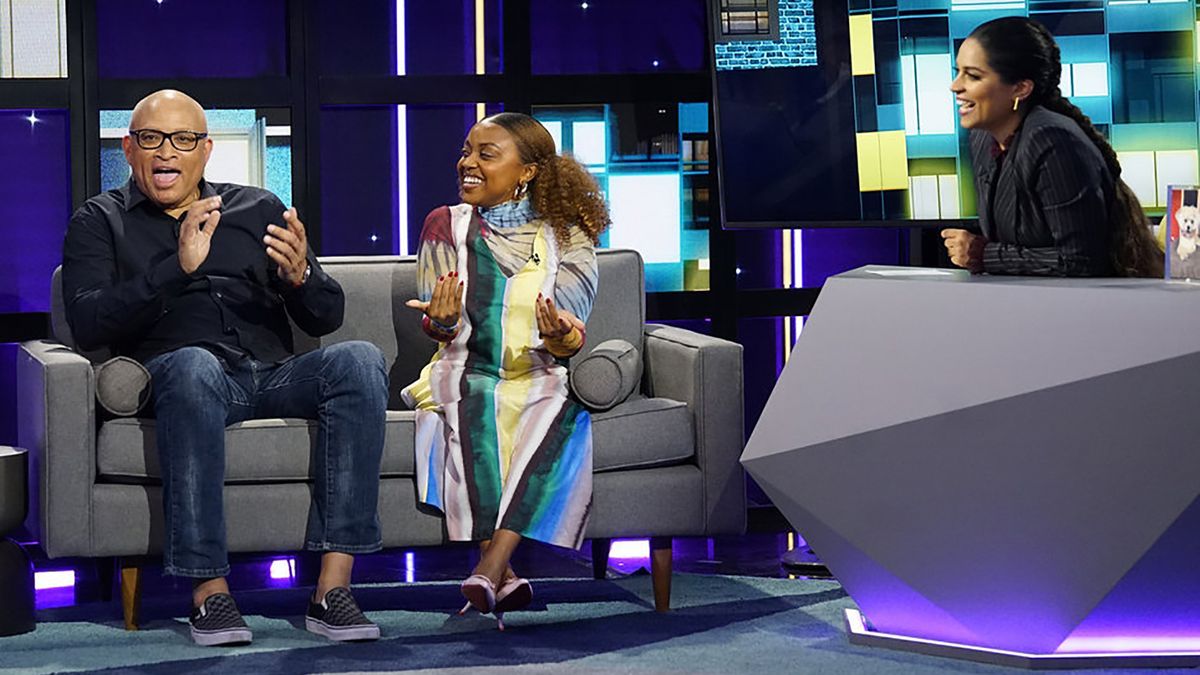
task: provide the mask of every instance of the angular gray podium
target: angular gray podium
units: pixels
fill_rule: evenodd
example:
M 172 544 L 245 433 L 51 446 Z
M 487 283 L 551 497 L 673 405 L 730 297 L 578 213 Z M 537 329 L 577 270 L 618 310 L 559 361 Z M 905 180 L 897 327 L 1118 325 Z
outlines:
M 1200 665 L 1200 301 L 1200 284 L 1151 280 L 972 277 L 964 272 L 869 266 L 829 278 L 741 458 L 743 464 L 844 586 L 860 610 L 846 613 L 851 641 L 1025 667 Z

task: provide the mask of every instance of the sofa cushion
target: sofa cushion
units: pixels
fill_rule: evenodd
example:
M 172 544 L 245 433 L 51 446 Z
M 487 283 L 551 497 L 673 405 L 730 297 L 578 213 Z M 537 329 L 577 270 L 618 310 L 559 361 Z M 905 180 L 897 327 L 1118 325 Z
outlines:
M 142 364 L 128 357 L 118 356 L 94 366 L 96 380 L 95 384 L 97 401 L 100 406 L 114 416 L 125 417 L 134 415 L 144 408 L 150 397 L 151 389 L 151 376 Z
M 573 363 L 569 377 L 570 388 L 580 402 L 590 409 L 601 411 L 610 409 L 627 399 L 640 386 L 642 371 L 642 361 L 638 349 L 625 340 L 613 339 L 599 344 L 582 359 Z
M 637 468 L 648 468 L 682 463 L 694 457 L 694 444 L 692 416 L 685 403 L 663 398 L 638 398 L 629 400 L 605 412 L 593 413 L 593 469 L 596 473 Z
M 230 426 L 226 431 L 226 483 L 236 483 L 305 481 L 310 479 L 310 455 L 317 436 L 317 423 L 309 420 L 272 418 L 251 420 Z M 160 482 L 161 470 L 155 443 L 155 421 L 142 418 L 123 418 L 107 422 L 101 427 L 97 443 L 98 472 L 102 478 L 133 482 Z M 381 473 L 384 477 L 401 477 L 414 475 L 413 426 L 414 413 L 407 411 L 388 411 L 386 437 Z
M 604 413 L 593 413 L 594 472 L 601 472 L 679 464 L 694 456 L 691 414 L 684 403 L 662 398 L 633 398 Z M 310 454 L 317 435 L 317 423 L 308 420 L 271 418 L 252 420 L 230 426 L 226 431 L 226 483 L 293 482 L 310 480 Z M 155 420 L 140 418 L 122 418 L 106 422 L 101 428 L 97 444 L 98 471 L 101 478 L 111 481 L 142 483 L 159 483 L 161 471 L 155 444 Z M 414 475 L 414 413 L 410 411 L 388 411 L 386 440 L 381 473 L 383 477 L 410 477 Z

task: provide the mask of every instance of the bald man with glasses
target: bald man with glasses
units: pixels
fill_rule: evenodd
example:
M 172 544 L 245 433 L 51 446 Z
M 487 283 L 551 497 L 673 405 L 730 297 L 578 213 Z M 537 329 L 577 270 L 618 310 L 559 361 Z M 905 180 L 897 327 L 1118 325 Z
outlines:
M 165 526 L 164 573 L 193 579 L 191 635 L 201 645 L 247 643 L 253 639 L 230 594 L 223 499 L 226 425 L 258 417 L 301 417 L 319 421 L 312 473 L 314 482 L 305 547 L 322 553 L 321 573 L 306 616 L 306 629 L 334 640 L 378 639 L 379 628 L 362 614 L 349 590 L 354 555 L 381 549 L 381 534 L 376 511 L 387 399 L 387 376 L 382 352 L 368 342 L 345 342 L 295 356 L 289 319 L 312 337 L 331 333 L 343 323 L 344 296 L 339 284 L 323 272 L 307 245 L 305 229 L 296 212 L 265 189 L 207 182 L 202 175 L 213 148 L 202 107 L 183 92 L 163 89 L 137 103 L 122 147 L 132 173 L 126 185 L 88 200 L 72 217 L 64 243 L 63 292 L 72 333 L 83 349 L 107 348 L 142 362 L 151 374 L 157 445 L 162 471 Z

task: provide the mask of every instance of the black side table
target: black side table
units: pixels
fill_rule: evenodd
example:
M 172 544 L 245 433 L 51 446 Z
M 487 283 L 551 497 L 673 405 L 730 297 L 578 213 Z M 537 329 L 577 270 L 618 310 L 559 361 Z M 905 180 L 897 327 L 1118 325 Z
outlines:
M 28 459 L 26 450 L 0 445 L 0 588 L 5 589 L 5 609 L 0 614 L 0 637 L 32 632 L 36 626 L 34 615 L 34 577 L 32 564 L 28 556 L 15 541 L 5 538 L 7 534 L 21 525 L 27 515 L 27 485 Z

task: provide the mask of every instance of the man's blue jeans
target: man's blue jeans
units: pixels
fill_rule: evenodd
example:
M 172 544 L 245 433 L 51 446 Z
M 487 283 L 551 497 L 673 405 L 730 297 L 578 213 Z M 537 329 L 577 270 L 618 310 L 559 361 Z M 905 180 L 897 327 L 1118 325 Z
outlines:
M 311 464 L 314 486 L 305 546 L 309 550 L 355 554 L 377 551 L 382 545 L 377 510 L 381 457 L 384 441 L 388 382 L 383 354 L 371 343 L 356 341 L 335 344 L 276 364 L 259 362 L 247 357 L 232 359 L 200 347 L 187 347 L 156 356 L 145 364 L 151 375 L 158 449 L 162 471 L 165 520 L 164 573 L 195 578 L 225 577 L 229 572 L 223 503 L 226 426 L 249 419 L 268 417 L 292 417 L 318 420 L 318 434 Z

